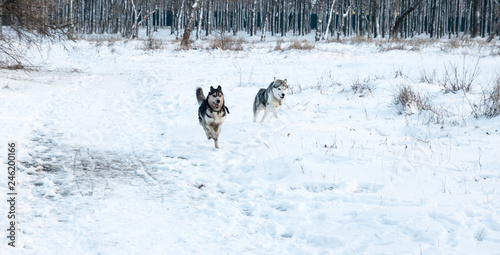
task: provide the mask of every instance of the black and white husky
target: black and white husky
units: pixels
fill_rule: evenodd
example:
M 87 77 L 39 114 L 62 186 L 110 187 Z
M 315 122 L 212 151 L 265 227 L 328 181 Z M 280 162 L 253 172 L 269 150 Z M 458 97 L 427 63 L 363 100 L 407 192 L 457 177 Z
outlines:
M 218 86 L 216 90 L 211 86 L 207 97 L 205 98 L 202 88 L 198 87 L 196 90 L 196 97 L 199 104 L 198 115 L 199 123 L 203 128 L 207 136 L 207 139 L 214 139 L 215 148 L 219 149 L 218 139 L 221 131 L 221 126 L 225 119 L 227 114 L 229 114 L 229 110 L 225 105 L 224 97 L 221 86 Z
M 264 109 L 264 114 L 262 118 L 261 122 L 263 122 L 267 116 L 269 112 L 272 112 L 277 119 L 278 117 L 277 110 L 280 108 L 284 100 L 288 90 L 287 79 L 281 80 L 274 78 L 274 80 L 265 90 L 264 88 L 260 89 L 255 97 L 253 108 L 253 112 L 254 116 L 253 121 L 256 122 L 259 114 Z

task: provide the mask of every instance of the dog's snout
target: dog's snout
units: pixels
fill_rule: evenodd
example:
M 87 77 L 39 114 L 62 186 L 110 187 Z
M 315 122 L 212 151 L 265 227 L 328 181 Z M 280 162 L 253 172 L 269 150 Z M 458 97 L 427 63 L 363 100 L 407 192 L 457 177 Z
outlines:
M 216 103 L 220 103 L 220 99 L 218 99 L 217 98 Z
M 286 96 L 285 95 L 283 92 L 281 96 L 282 98 Z

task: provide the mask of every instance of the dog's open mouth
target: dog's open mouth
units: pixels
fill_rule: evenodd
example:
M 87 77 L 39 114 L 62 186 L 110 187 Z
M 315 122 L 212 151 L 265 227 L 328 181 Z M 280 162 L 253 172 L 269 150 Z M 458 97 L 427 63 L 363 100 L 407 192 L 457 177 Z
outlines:
M 219 108 L 220 107 L 220 103 L 216 103 L 214 104 L 215 108 Z

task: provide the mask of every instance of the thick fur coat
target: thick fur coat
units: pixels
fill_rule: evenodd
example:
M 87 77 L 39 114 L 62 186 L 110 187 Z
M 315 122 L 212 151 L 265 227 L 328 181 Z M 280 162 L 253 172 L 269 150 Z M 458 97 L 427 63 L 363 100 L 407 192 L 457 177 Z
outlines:
M 258 116 L 261 111 L 264 111 L 264 114 L 261 120 L 262 123 L 267 116 L 269 112 L 272 112 L 275 118 L 278 118 L 278 114 L 277 112 L 283 103 L 288 90 L 287 80 L 281 80 L 274 78 L 274 81 L 265 89 L 263 88 L 259 90 L 255 97 L 253 108 L 253 114 L 254 116 L 253 121 L 256 122 Z
M 199 104 L 198 113 L 198 117 L 200 125 L 202 126 L 205 132 L 208 139 L 213 139 L 214 141 L 215 148 L 219 149 L 219 145 L 218 141 L 221 130 L 221 124 L 225 121 L 226 115 L 230 113 L 228 109 L 225 105 L 224 97 L 221 86 L 219 86 L 215 89 L 210 86 L 210 91 L 205 99 L 205 97 L 202 88 L 198 87 L 196 90 L 196 97 Z

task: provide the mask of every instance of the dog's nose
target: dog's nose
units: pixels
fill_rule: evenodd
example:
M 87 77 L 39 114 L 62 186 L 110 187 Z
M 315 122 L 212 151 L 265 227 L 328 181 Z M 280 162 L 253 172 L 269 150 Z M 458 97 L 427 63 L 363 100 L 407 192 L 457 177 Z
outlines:
M 282 97 L 286 97 L 285 96 L 284 92 L 281 97 L 284 98 Z
M 216 103 L 220 103 L 220 100 L 218 99 L 217 98 Z

